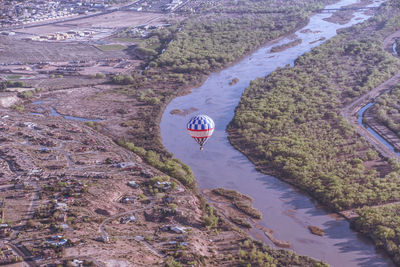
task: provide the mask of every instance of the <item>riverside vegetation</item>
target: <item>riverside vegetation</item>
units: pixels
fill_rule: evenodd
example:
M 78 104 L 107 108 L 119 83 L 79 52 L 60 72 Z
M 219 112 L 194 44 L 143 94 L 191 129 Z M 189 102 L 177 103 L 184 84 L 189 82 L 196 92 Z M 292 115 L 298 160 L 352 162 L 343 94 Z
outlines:
M 225 1 L 217 2 L 217 6 L 207 7 L 198 15 L 194 15 L 181 22 L 172 22 L 170 27 L 153 31 L 150 37 L 142 41 L 132 53 L 143 61 L 142 70 L 128 75 L 116 75 L 111 82 L 122 86 L 118 91 L 133 98 L 133 101 L 138 103 L 139 111 L 123 123 L 123 127 L 129 127 L 129 135 L 117 142 L 141 156 L 149 163 L 169 175 L 176 178 L 189 188 L 196 190 L 196 185 L 193 175 L 188 167 L 171 157 L 163 148 L 159 138 L 159 119 L 166 104 L 175 97 L 186 92 L 188 88 L 198 86 L 207 75 L 226 66 L 267 42 L 290 33 L 306 23 L 313 10 L 317 9 L 335 1 L 329 0 L 321 0 L 309 1 L 292 0 L 288 1 L 277 1 L 272 8 L 272 3 L 268 1 L 243 1 L 237 2 Z M 255 246 L 251 245 L 234 249 L 238 244 L 233 241 L 229 244 L 232 255 L 228 255 L 222 260 L 234 265 L 246 266 L 250 264 L 257 266 L 278 266 L 289 265 L 326 266 L 326 264 L 282 250 L 277 250 L 259 245 Z M 203 222 L 205 227 L 210 231 L 221 231 L 224 224 L 222 219 L 212 207 L 202 200 Z M 253 217 L 260 218 L 260 213 L 244 202 L 237 202 L 236 206 L 247 212 Z M 264 14 L 254 14 L 253 10 L 256 4 L 259 10 L 269 11 Z M 172 266 L 180 266 L 179 259 L 171 261 Z M 231 12 L 240 9 L 239 13 Z M 118 36 L 124 38 L 130 36 Z
M 400 227 L 399 229 L 400 221 L 400 204 L 390 204 L 382 207 L 365 207 L 356 211 L 359 215 L 352 224 L 354 228 L 365 234 L 371 236 L 377 247 L 385 249 L 393 258 L 396 263 L 400 264 Z
M 377 15 L 365 22 L 345 30 L 335 37 L 297 59 L 294 67 L 279 69 L 266 77 L 253 81 L 244 93 L 235 112 L 235 116 L 229 127 L 230 141 L 248 156 L 263 171 L 274 174 L 308 192 L 322 203 L 335 211 L 394 202 L 400 200 L 400 167 L 396 160 L 381 158 L 371 145 L 357 135 L 353 128 L 340 114 L 341 107 L 393 76 L 399 70 L 400 60 L 383 50 L 382 42 L 385 37 L 400 28 L 400 4 L 396 1 L 390 0 L 381 6 Z M 393 256 L 393 244 L 400 245 L 400 238 L 380 239 L 380 227 L 389 221 L 399 219 L 398 215 L 387 212 L 367 208 L 359 210 L 361 217 L 357 224 L 358 228 L 373 236 L 378 246 L 383 246 Z M 396 224 L 386 224 L 389 229 Z M 395 257 L 395 262 L 400 263 L 399 257 Z
M 399 226 L 400 222 L 400 204 L 389 204 L 389 205 L 377 207 L 366 207 L 358 210 L 359 217 L 353 222 L 352 226 L 356 229 L 372 237 L 375 242 L 377 247 L 385 249 L 394 259 L 395 263 L 400 263 L 400 230 Z M 400 93 L 400 84 L 398 84 L 389 91 L 379 97 L 373 107 L 371 107 L 371 112 L 379 123 L 383 124 L 395 133 L 400 138 L 400 115 L 398 109 Z
M 224 1 L 212 2 L 216 5 L 203 4 L 200 10 L 196 11 L 197 15 L 191 15 L 184 21 L 172 21 L 169 27 L 152 31 L 149 38 L 140 41 L 137 48 L 131 51 L 135 56 L 143 60 L 142 68 L 146 70 L 122 76 L 118 75 L 112 79 L 112 83 L 124 85 L 119 92 L 129 95 L 139 103 L 140 110 L 137 115 L 124 122 L 125 127 L 130 127 L 130 134 L 125 137 L 139 146 L 165 153 L 159 138 L 159 131 L 153 131 L 149 133 L 148 129 L 159 129 L 159 119 L 166 104 L 173 98 L 186 92 L 188 88 L 198 86 L 208 74 L 224 67 L 269 41 L 292 32 L 297 28 L 305 24 L 313 11 L 333 2 L 332 0 L 319 0 L 309 1 L 292 0 L 288 1 L 277 1 L 273 3 L 269 1 Z M 129 31 L 120 33 L 117 38 L 129 38 Z M 254 14 L 255 9 L 267 11 L 262 14 Z

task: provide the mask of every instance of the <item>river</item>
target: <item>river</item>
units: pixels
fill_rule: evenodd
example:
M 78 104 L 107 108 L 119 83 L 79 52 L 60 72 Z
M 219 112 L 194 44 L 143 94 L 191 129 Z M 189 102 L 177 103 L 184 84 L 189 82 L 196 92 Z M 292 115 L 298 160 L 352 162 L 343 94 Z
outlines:
M 387 256 L 375 251 L 372 241 L 351 230 L 347 221 L 331 214 L 319 206 L 308 196 L 276 178 L 256 171 L 255 166 L 241 153 L 233 148 L 228 141 L 225 129 L 234 116 L 234 111 L 245 88 L 249 86 L 251 80 L 265 76 L 279 67 L 284 67 L 288 64 L 293 65 L 295 59 L 301 55 L 336 35 L 336 30 L 347 27 L 363 21 L 370 17 L 361 11 L 357 11 L 349 23 L 341 25 L 324 21 L 332 14 L 323 12 L 312 16 L 308 24 L 295 33 L 302 43 L 280 52 L 273 53 L 269 52 L 273 46 L 289 43 L 294 39 L 285 38 L 274 44 L 268 45 L 259 49 L 239 62 L 217 73 L 211 74 L 202 86 L 193 90 L 191 94 L 176 98 L 166 108 L 161 121 L 161 132 L 163 144 L 174 156 L 190 166 L 198 182 L 200 189 L 222 187 L 237 190 L 254 198 L 254 207 L 262 212 L 264 218 L 257 223 L 261 226 L 272 229 L 276 239 L 290 242 L 293 250 L 297 253 L 323 260 L 334 266 L 394 266 Z M 206 145 L 204 151 L 199 152 L 199 147 L 189 136 L 186 130 L 186 123 L 194 114 L 206 114 L 213 118 L 216 124 L 215 132 Z M 310 224 L 323 229 L 325 233 L 323 237 L 312 235 L 307 228 Z M 358 2 L 355 0 L 343 0 L 326 8 L 336 8 Z M 180 115 L 170 113 L 173 109 L 186 110 L 190 114 Z M 235 85 L 228 85 L 233 78 L 240 79 Z M 375 1 L 370 6 L 379 6 L 384 1 Z M 259 238 L 259 232 L 253 230 L 250 234 Z M 266 237 L 263 241 L 272 246 L 275 246 Z

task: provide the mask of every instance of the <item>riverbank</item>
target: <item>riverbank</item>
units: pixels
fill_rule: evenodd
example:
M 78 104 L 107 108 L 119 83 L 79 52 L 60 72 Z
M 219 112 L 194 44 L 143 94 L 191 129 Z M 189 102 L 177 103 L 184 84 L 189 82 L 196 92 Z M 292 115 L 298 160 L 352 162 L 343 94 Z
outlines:
M 145 123 L 138 124 L 126 138 L 138 145 L 147 149 L 152 149 L 164 153 L 158 136 L 152 136 L 148 138 L 143 138 L 148 128 L 159 129 L 159 117 L 168 103 L 176 97 L 190 93 L 191 89 L 200 86 L 211 73 L 215 73 L 240 61 L 258 48 L 267 44 L 272 41 L 276 42 L 285 36 L 295 31 L 306 24 L 316 6 L 320 7 L 333 1 L 329 0 L 322 0 L 305 5 L 300 1 L 290 4 L 299 5 L 299 9 L 290 11 L 290 14 L 276 13 L 258 15 L 245 11 L 251 7 L 245 5 L 237 7 L 242 10 L 240 14 L 227 14 L 213 13 L 198 15 L 182 23 L 172 26 L 175 30 L 170 32 L 168 39 L 163 35 L 163 39 L 157 55 L 146 59 L 148 67 L 142 74 L 149 80 L 140 87 L 147 87 L 153 91 L 152 99 L 156 97 L 159 101 L 153 105 L 147 105 L 146 110 L 143 114 Z M 287 5 L 280 5 L 277 9 L 284 10 Z M 230 3 L 223 2 L 229 6 L 223 8 L 229 9 Z M 132 93 L 133 98 L 137 93 Z M 160 131 L 154 131 L 155 135 Z
M 390 92 L 400 81 L 400 73 L 396 73 L 393 77 L 374 88 L 369 92 L 358 99 L 350 103 L 341 111 L 341 115 L 345 117 L 356 129 L 358 133 L 369 141 L 383 156 L 388 157 L 397 158 L 397 155 L 394 150 L 396 149 L 400 149 L 400 145 L 396 145 L 399 141 L 395 133 L 388 127 L 379 122 L 375 117 L 377 116 L 377 110 L 372 111 L 372 108 L 365 108 L 366 105 L 372 101 L 378 99 L 380 96 Z M 394 53 L 393 48 L 393 44 L 400 35 L 400 31 L 396 31 L 385 38 L 382 43 L 384 50 L 390 53 Z M 368 132 L 368 129 L 366 129 L 359 124 L 361 123 L 369 126 L 382 138 L 395 147 L 395 149 L 391 149 L 386 146 L 381 144 L 381 141 L 376 139 L 376 136 Z M 361 112 L 361 114 L 356 115 Z
M 135 253 L 123 259 L 125 245 L 135 251 L 150 250 L 140 264 L 156 264 L 162 261 L 171 264 L 186 263 L 195 263 L 218 266 L 229 266 L 252 262 L 261 262 L 282 265 L 323 265 L 323 263 L 308 257 L 296 255 L 292 252 L 273 249 L 250 239 L 246 233 L 241 233 L 220 217 L 214 209 L 189 189 L 195 188 L 190 181 L 186 183 L 184 178 L 192 177 L 183 164 L 163 154 L 150 151 L 151 148 L 158 148 L 162 152 L 162 148 L 155 142 L 158 128 L 153 126 L 161 112 L 162 104 L 179 92 L 176 88 L 181 88 L 182 95 L 207 76 L 201 72 L 196 79 L 185 82 L 191 74 L 181 76 L 177 73 L 168 73 L 157 78 L 149 69 L 147 74 L 140 75 L 136 73 L 132 76 L 133 81 L 128 87 L 117 84 L 101 84 L 94 86 L 72 88 L 42 92 L 30 100 L 39 98 L 46 101 L 40 107 L 26 100 L 24 109 L 28 112 L 37 112 L 41 107 L 40 115 L 31 114 L 45 120 L 55 108 L 60 114 L 66 114 L 81 118 L 97 118 L 101 121 L 88 124 L 93 129 L 115 140 L 125 141 L 120 143 L 141 156 L 135 163 L 140 167 L 145 166 L 152 169 L 163 182 L 166 175 L 170 175 L 169 181 L 181 188 L 186 187 L 183 192 L 166 193 L 164 186 L 160 188 L 156 187 L 156 180 L 146 178 L 150 173 L 140 174 L 140 178 L 134 177 L 140 188 L 135 194 L 138 198 L 132 203 L 122 203 L 126 198 L 130 199 L 130 189 L 127 185 L 129 176 L 119 182 L 113 181 L 113 190 L 104 192 L 108 181 L 104 180 L 103 188 L 99 189 L 99 182 L 92 182 L 95 188 L 88 197 L 90 201 L 87 213 L 96 213 L 96 223 L 79 225 L 81 231 L 77 234 L 82 235 L 89 226 L 92 234 L 101 235 L 98 240 L 106 242 L 102 243 L 92 239 L 81 251 L 77 248 L 68 249 L 68 256 L 73 256 L 79 253 L 97 256 L 101 252 L 101 261 L 110 262 L 132 263 Z M 180 240 L 172 230 L 159 231 L 166 224 L 179 225 L 194 234 Z M 138 223 L 124 223 L 131 214 L 135 216 Z M 244 205 L 237 205 L 243 210 L 253 211 Z M 84 156 L 80 155 L 77 165 L 82 164 Z M 117 252 L 112 257 L 106 250 Z M 92 203 L 98 203 L 98 208 L 94 209 Z M 129 157 L 120 159 L 129 163 Z M 160 172 L 147 165 L 147 163 L 160 170 Z M 162 258 L 166 255 L 171 255 L 170 259 Z M 135 144 L 131 145 L 128 140 L 134 140 Z M 140 148 L 143 143 L 147 150 Z M 107 163 L 113 159 L 104 159 Z M 125 195 L 116 195 L 122 191 Z M 255 259 L 252 253 L 258 253 Z M 85 140 L 89 145 L 92 140 Z M 125 150 L 120 147 L 121 154 Z M 157 84 L 148 87 L 153 82 Z M 78 148 L 76 153 L 82 152 Z M 143 142 L 138 144 L 137 139 Z M 294 28 L 284 31 L 289 32 Z M 151 77 L 151 81 L 145 78 Z M 192 209 L 187 208 L 190 204 Z M 114 170 L 118 172 L 117 166 Z M 305 24 L 306 19 L 302 18 Z
M 398 201 L 399 177 L 398 168 L 384 157 L 380 157 L 373 147 L 363 140 L 340 115 L 352 103 L 360 100 L 359 96 L 372 90 L 395 74 L 400 62 L 383 51 L 381 46 L 384 39 L 399 27 L 392 25 L 398 12 L 389 0 L 387 9 L 381 8 L 376 18 L 348 30 L 344 30 L 336 37 L 298 59 L 293 68 L 286 68 L 254 82 L 247 88 L 235 113 L 235 117 L 228 129 L 231 143 L 247 155 L 262 171 L 273 174 L 305 191 L 325 205 L 336 211 L 344 210 L 350 208 L 365 207 Z M 387 21 L 383 28 L 377 24 L 383 19 Z M 363 73 L 362 69 L 370 69 Z M 378 60 L 371 60 L 371 56 Z
M 275 55 L 269 53 L 270 47 L 263 48 L 237 64 L 218 73 L 212 74 L 201 87 L 193 90 L 192 94 L 174 99 L 164 112 L 161 124 L 163 142 L 167 149 L 192 168 L 200 188 L 221 187 L 238 190 L 254 197 L 254 206 L 261 211 L 264 216 L 260 221 L 261 226 L 273 230 L 277 240 L 290 241 L 295 251 L 318 258 L 325 258 L 328 262 L 342 266 L 350 266 L 360 262 L 359 255 L 365 255 L 364 260 L 371 262 L 379 258 L 372 252 L 364 241 L 352 239 L 355 234 L 351 232 L 346 221 L 339 219 L 334 219 L 310 202 L 308 198 L 297 191 L 271 177 L 256 172 L 253 165 L 247 161 L 245 157 L 230 146 L 226 139 L 225 126 L 232 119 L 234 109 L 243 89 L 255 78 L 263 76 L 278 67 L 284 67 L 312 47 L 310 43 L 323 37 L 329 40 L 340 26 L 323 21 L 330 14 L 313 16 L 308 26 L 296 33 L 304 41 L 297 46 L 286 50 Z M 186 116 L 174 115 L 169 112 L 177 109 L 186 110 L 196 108 L 198 112 L 205 112 L 215 120 L 217 127 L 212 137 L 207 144 L 203 152 L 199 153 L 195 143 L 187 137 L 185 131 L 177 131 L 185 122 L 190 114 Z M 312 235 L 307 227 L 311 225 L 322 229 L 325 233 L 324 237 Z M 358 245 L 351 252 L 340 244 L 350 243 Z M 237 84 L 230 87 L 229 83 L 234 77 L 239 79 Z M 257 231 L 251 234 L 260 238 L 265 234 L 261 231 Z M 280 44 L 292 41 L 284 39 Z M 307 240 L 306 244 L 299 240 Z M 168 134 L 173 131 L 174 135 Z M 272 242 L 266 239 L 267 243 Z

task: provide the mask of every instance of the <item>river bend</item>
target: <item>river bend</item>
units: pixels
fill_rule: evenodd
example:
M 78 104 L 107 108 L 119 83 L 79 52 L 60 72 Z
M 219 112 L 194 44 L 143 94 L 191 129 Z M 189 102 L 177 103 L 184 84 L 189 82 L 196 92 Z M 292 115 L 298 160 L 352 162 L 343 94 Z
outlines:
M 161 132 L 163 144 L 174 156 L 190 166 L 193 171 L 201 189 L 221 187 L 237 190 L 251 196 L 254 200 L 254 206 L 262 212 L 263 218 L 258 224 L 262 227 L 273 229 L 276 239 L 290 242 L 293 250 L 297 253 L 323 260 L 334 266 L 393 266 L 391 260 L 384 255 L 376 252 L 372 241 L 351 230 L 347 221 L 327 213 L 324 209 L 320 207 L 308 196 L 276 178 L 256 171 L 255 167 L 243 154 L 236 150 L 229 144 L 225 130 L 227 125 L 233 118 L 235 109 L 245 88 L 249 86 L 251 80 L 265 76 L 273 71 L 278 67 L 284 67 L 288 64 L 293 65 L 295 59 L 301 55 L 336 35 L 338 29 L 347 27 L 363 21 L 371 16 L 357 10 L 349 23 L 341 25 L 325 21 L 332 14 L 324 13 L 313 15 L 307 25 L 295 33 L 302 41 L 299 45 L 275 53 L 269 52 L 273 46 L 289 43 L 294 39 L 285 38 L 276 43 L 261 48 L 234 65 L 214 74 L 210 75 L 202 86 L 193 90 L 191 94 L 176 98 L 167 106 L 161 121 Z M 189 136 L 186 130 L 186 123 L 194 114 L 206 114 L 213 118 L 216 124 L 214 135 L 205 146 L 205 150 L 200 152 L 199 147 Z M 312 235 L 306 227 L 312 225 L 322 228 L 325 233 L 324 237 Z M 325 7 L 332 9 L 351 4 L 358 0 L 343 0 L 335 4 Z M 185 115 L 173 115 L 169 112 L 175 109 L 190 111 Z M 368 6 L 379 6 L 384 0 L 375 1 Z M 228 85 L 233 78 L 239 78 L 238 82 L 233 85 Z M 252 231 L 253 236 L 260 236 L 256 229 Z M 273 246 L 271 242 L 265 238 L 266 243 Z

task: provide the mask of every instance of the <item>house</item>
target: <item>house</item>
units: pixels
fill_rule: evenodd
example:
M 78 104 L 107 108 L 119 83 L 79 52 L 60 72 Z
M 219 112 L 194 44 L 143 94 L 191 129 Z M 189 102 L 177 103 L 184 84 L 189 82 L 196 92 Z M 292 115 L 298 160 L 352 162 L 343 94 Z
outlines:
M 26 127 L 33 129 L 35 126 L 36 128 L 36 124 L 35 124 L 31 122 L 25 122 L 22 124 Z
M 64 224 L 60 224 L 59 227 L 64 230 L 68 229 L 69 227 L 69 225 L 65 223 Z
M 154 186 L 158 188 L 159 189 L 167 190 L 170 189 L 171 185 L 171 183 L 169 182 L 159 182 L 157 181 Z
M 74 263 L 74 266 L 85 266 L 83 265 L 84 261 L 76 259 L 75 258 L 72 262 L 73 265 Z
M 132 197 L 123 197 L 120 202 L 126 204 L 130 204 L 134 203 L 134 198 Z
M 67 239 L 61 239 L 56 245 L 58 246 L 56 247 L 61 247 L 66 245 L 68 241 Z
M 40 153 L 49 153 L 50 151 L 50 149 L 45 147 L 41 148 L 39 150 Z
M 136 218 L 133 214 L 127 217 L 123 217 L 120 219 L 120 223 L 123 224 L 131 222 L 135 222 L 136 220 Z
M 180 226 L 166 225 L 160 228 L 162 232 L 163 230 L 164 232 L 168 231 L 172 231 L 178 234 L 182 234 L 186 233 L 186 229 Z
M 46 240 L 46 242 L 45 244 L 49 246 L 63 247 L 63 246 L 67 245 L 68 241 L 69 240 L 61 237 L 63 236 L 54 236 L 56 237 L 52 237 L 50 240 Z
M 0 238 L 4 238 L 9 236 L 11 232 L 11 227 L 7 224 L 0 224 Z
M 117 163 L 113 165 L 115 167 L 127 170 L 135 170 L 139 168 L 137 166 L 136 163 L 132 162 L 119 162 L 121 163 Z
M 140 175 L 145 178 L 152 178 L 154 175 L 153 176 L 152 172 L 146 170 L 142 170 L 144 171 L 141 171 Z
M 55 204 L 55 209 L 64 210 L 62 211 L 67 211 L 68 209 L 68 205 L 66 203 L 58 202 L 56 203 Z
M 109 237 L 107 235 L 103 235 L 99 237 L 99 241 L 106 243 L 110 242 L 109 241 Z
M 186 242 L 180 242 L 179 244 L 180 246 L 187 247 L 188 245 L 188 243 Z
M 165 203 L 172 203 L 175 198 L 173 197 L 172 197 L 168 196 L 170 197 L 165 197 L 164 200 Z
M 178 226 L 173 226 L 169 229 L 172 231 L 178 234 L 182 234 L 186 233 L 186 232 L 185 228 Z

